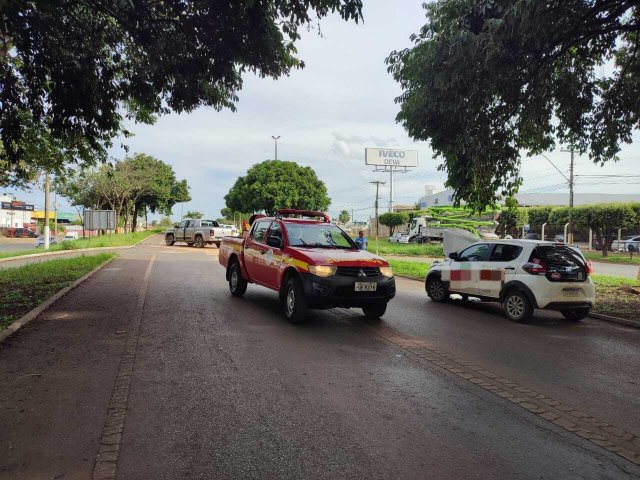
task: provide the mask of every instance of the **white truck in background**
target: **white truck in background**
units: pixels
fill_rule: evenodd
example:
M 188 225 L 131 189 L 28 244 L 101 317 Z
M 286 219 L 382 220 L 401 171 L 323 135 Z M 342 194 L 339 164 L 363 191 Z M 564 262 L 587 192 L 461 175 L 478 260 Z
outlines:
M 449 228 L 442 227 L 439 220 L 433 217 L 427 216 L 423 216 L 419 217 L 416 217 L 412 219 L 409 225 L 409 243 L 424 243 L 432 241 L 442 241 L 444 233 Z

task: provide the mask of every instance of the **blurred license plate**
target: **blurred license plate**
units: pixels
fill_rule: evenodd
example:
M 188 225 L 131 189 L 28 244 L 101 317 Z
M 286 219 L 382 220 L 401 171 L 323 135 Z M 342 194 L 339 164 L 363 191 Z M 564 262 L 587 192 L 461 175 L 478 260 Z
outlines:
M 564 290 L 563 291 L 563 295 L 569 297 L 578 297 L 580 292 L 578 291 L 580 290 L 570 289 L 566 289 Z
M 355 285 L 355 291 L 359 291 L 363 292 L 368 291 L 376 291 L 377 289 L 377 283 L 375 282 L 356 282 Z

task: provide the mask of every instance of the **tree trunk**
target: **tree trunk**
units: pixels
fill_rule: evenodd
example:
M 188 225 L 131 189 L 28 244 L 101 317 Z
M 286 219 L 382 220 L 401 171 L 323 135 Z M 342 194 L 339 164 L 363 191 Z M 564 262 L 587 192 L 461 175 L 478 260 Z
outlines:
M 137 229 L 137 223 L 139 212 L 139 205 L 136 201 L 136 203 L 134 203 L 134 208 L 132 222 L 132 232 L 135 232 Z
M 601 248 L 602 255 L 603 257 L 607 257 L 610 244 L 611 244 L 612 240 L 608 234 L 603 234 L 602 236 L 603 240 Z

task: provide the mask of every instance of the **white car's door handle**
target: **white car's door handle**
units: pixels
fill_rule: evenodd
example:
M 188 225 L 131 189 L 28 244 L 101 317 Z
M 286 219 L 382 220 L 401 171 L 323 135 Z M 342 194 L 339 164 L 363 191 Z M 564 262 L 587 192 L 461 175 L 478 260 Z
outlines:
M 504 267 L 505 270 L 515 270 L 515 267 Z

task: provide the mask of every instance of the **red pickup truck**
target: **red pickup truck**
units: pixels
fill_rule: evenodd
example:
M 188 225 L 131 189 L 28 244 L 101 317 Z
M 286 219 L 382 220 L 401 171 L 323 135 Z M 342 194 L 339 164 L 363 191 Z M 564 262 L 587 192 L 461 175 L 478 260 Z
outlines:
M 341 229 L 330 222 L 330 217 L 322 212 L 294 210 L 278 210 L 276 217 L 264 217 L 254 220 L 249 232 L 241 238 L 224 237 L 220 248 L 219 261 L 226 269 L 226 276 L 232 296 L 243 296 L 249 283 L 255 283 L 279 292 L 285 316 L 292 323 L 303 322 L 308 308 L 356 307 L 362 309 L 366 317 L 378 318 L 385 313 L 387 304 L 395 295 L 395 281 L 391 267 L 384 259 L 365 251 L 360 250 L 351 238 Z

